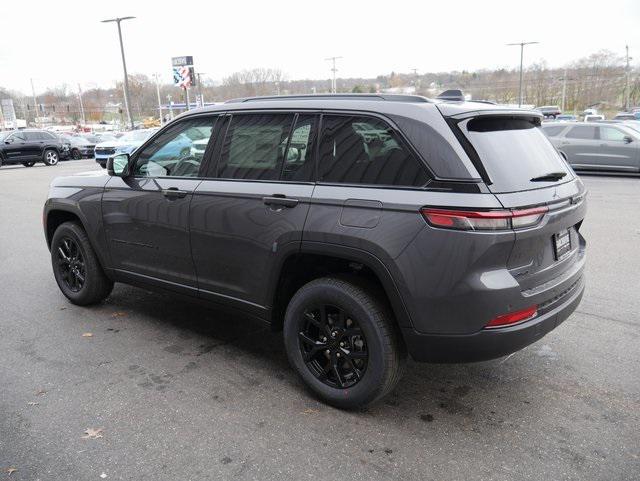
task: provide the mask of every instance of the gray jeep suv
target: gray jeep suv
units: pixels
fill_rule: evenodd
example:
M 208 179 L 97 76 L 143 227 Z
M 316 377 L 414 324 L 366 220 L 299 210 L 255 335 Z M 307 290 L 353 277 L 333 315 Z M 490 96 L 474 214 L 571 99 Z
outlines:
M 584 286 L 585 242 L 579 231 L 586 211 L 585 187 L 539 129 L 542 116 L 535 112 L 510 110 L 487 104 L 433 100 L 412 96 L 356 95 L 323 95 L 243 99 L 186 113 L 169 123 L 132 154 L 117 155 L 109 159 L 106 172 L 55 179 L 44 208 L 44 226 L 56 281 L 68 300 L 84 306 L 106 298 L 117 281 L 169 293 L 180 294 L 265 320 L 282 331 L 290 362 L 311 390 L 328 403 L 345 409 L 365 405 L 389 393 L 399 380 L 407 353 L 417 361 L 444 362 L 481 361 L 509 354 L 536 341 L 563 322 L 579 304 Z M 207 138 L 186 151 L 172 144 L 203 135 Z

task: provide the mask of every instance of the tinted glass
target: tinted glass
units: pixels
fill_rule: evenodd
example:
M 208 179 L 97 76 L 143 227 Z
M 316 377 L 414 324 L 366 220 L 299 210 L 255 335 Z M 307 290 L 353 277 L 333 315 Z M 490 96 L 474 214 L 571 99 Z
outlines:
M 282 175 L 282 180 L 291 181 L 311 181 L 315 177 L 314 173 L 313 148 L 317 125 L 317 116 L 311 115 L 300 115 L 297 120 L 289 141 L 284 159 Z
M 25 133 L 23 132 L 14 132 L 11 137 L 14 141 L 19 142 L 23 142 L 26 140 Z
M 31 142 L 32 141 L 36 141 L 36 142 L 41 140 L 45 137 L 39 132 L 24 132 L 23 134 L 27 141 Z
M 334 183 L 361 184 L 416 187 L 424 185 L 427 180 L 426 172 L 420 162 L 408 149 L 394 130 L 386 123 L 378 119 L 367 117 L 325 115 L 323 119 L 323 131 L 320 147 L 319 180 Z
M 565 128 L 564 126 L 550 126 L 548 127 L 543 127 L 542 129 L 543 133 L 549 137 L 554 137 L 560 134 Z
M 479 117 L 466 122 L 466 134 L 477 153 L 490 178 L 492 192 L 510 192 L 544 187 L 546 182 L 530 182 L 534 178 L 556 172 L 567 172 L 564 181 L 573 179 L 566 163 L 534 122 L 524 118 L 496 117 Z M 553 182 L 554 186 L 562 182 Z
M 179 123 L 166 131 L 154 140 L 151 145 L 146 146 L 138 155 L 134 169 L 134 175 L 146 177 L 197 177 L 207 144 L 215 121 L 215 117 L 186 120 Z
M 570 138 L 581 139 L 595 139 L 596 126 L 573 126 L 569 131 L 564 137 Z
M 624 142 L 627 134 L 618 129 L 611 127 L 600 127 L 600 139 L 608 141 Z
M 284 114 L 239 114 L 232 117 L 224 142 L 218 168 L 218 178 L 253 180 L 279 180 L 284 157 L 294 115 Z

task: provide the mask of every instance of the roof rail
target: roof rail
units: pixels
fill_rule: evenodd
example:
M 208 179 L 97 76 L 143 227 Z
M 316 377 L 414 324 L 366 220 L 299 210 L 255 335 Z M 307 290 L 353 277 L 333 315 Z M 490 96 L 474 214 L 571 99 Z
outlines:
M 348 93 L 344 94 L 309 94 L 291 95 L 269 96 L 264 96 L 230 99 L 224 103 L 239 103 L 257 101 L 297 100 L 362 100 L 406 102 L 427 103 L 431 101 L 425 97 L 414 95 L 388 94 L 363 94 Z

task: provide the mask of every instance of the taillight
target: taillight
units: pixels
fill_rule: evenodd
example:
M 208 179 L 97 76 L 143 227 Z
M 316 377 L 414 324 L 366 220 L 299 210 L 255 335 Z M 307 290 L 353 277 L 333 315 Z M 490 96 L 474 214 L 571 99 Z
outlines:
M 488 329 L 504 327 L 519 323 L 532 318 L 537 314 L 537 305 L 528 308 L 499 316 L 490 321 L 485 327 L 485 329 Z
M 548 206 L 516 210 L 471 211 L 467 210 L 456 210 L 429 208 L 422 208 L 421 213 L 429 224 L 432 226 L 441 228 L 463 230 L 500 230 L 517 229 L 534 226 L 540 222 L 544 215 L 548 210 Z

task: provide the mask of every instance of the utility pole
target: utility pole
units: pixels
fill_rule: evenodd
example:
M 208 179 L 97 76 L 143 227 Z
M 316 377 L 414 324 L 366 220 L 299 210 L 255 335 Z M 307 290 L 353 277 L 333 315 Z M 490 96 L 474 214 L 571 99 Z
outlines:
M 31 77 L 30 79 L 32 91 L 32 95 L 34 104 L 34 123 L 36 123 L 37 116 L 38 112 L 37 98 L 36 97 L 33 80 Z
M 564 113 L 566 102 L 566 90 L 567 82 L 568 80 L 572 81 L 576 79 L 572 78 L 568 78 L 567 75 L 567 69 L 564 69 L 563 77 L 559 78 L 563 83 L 562 90 L 561 105 L 561 109 Z
M 124 94 L 125 106 L 127 111 L 128 119 L 130 126 L 133 130 L 134 126 L 133 117 L 131 111 L 129 93 L 128 78 L 123 43 L 120 23 L 125 20 L 137 18 L 132 16 L 127 16 L 129 17 L 125 17 L 103 20 L 102 23 L 116 22 L 117 24 L 122 60 L 124 75 Z
M 630 105 L 630 88 L 629 84 L 630 76 L 630 61 L 632 59 L 629 55 L 629 49 L 628 45 L 625 46 L 626 52 L 626 65 L 625 88 L 625 111 L 629 111 Z
M 204 98 L 202 92 L 202 86 L 201 75 L 204 73 L 199 72 L 195 75 L 197 75 L 197 79 L 198 95 L 200 99 L 200 107 L 204 107 Z
M 419 82 L 418 69 L 416 68 L 411 68 L 410 70 L 413 72 L 414 76 L 414 82 L 415 92 L 417 95 L 417 93 L 419 86 Z
M 325 59 L 325 61 L 332 61 L 332 69 L 331 67 L 332 75 L 332 93 L 336 93 L 337 91 L 336 76 L 337 69 L 336 68 L 336 60 L 344 58 L 340 56 L 333 56 L 335 57 L 330 57 Z
M 162 126 L 164 122 L 163 121 L 162 106 L 161 101 L 160 90 L 159 79 L 159 75 L 160 74 L 156 73 L 154 75 L 156 82 L 157 99 L 158 103 L 159 112 L 160 126 Z
M 85 112 L 84 110 L 82 96 L 82 92 L 81 87 L 79 82 L 78 84 L 79 102 L 80 106 L 82 122 L 83 126 L 86 124 Z
M 167 95 L 167 97 L 169 105 L 170 116 L 170 120 L 172 120 L 174 119 L 173 108 L 172 96 L 171 95 Z
M 528 42 L 513 43 L 505 44 L 508 46 L 520 46 L 521 51 L 520 60 L 519 84 L 519 99 L 518 106 L 521 107 L 523 102 L 522 90 L 523 80 L 523 58 L 524 46 L 534 44 L 540 43 L 536 41 L 532 41 Z

